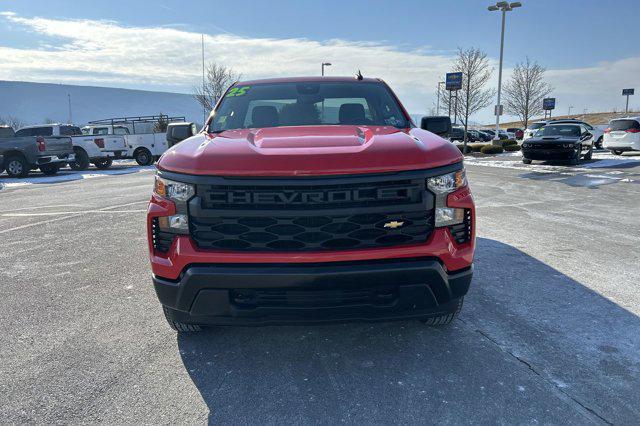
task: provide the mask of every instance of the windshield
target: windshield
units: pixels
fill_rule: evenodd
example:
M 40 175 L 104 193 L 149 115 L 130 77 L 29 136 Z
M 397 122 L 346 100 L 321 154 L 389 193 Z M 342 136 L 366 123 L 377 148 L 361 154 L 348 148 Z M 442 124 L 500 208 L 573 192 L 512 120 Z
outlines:
M 571 125 L 549 125 L 544 127 L 536 132 L 535 136 L 539 137 L 550 136 L 579 137 L 580 137 L 581 133 L 580 126 L 576 125 Z
M 392 126 L 400 128 L 409 127 L 409 123 L 395 99 L 381 82 L 348 82 L 268 83 L 234 86 L 223 99 L 209 127 L 209 132 L 218 132 L 229 129 L 316 125 L 371 125 Z

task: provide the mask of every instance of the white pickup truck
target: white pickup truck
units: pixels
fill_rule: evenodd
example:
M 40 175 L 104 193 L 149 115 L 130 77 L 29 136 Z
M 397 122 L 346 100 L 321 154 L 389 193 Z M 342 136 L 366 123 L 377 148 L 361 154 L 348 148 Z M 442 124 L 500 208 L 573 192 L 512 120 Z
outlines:
M 127 154 L 127 149 L 125 140 L 123 136 L 115 135 L 103 135 L 95 136 L 84 135 L 79 127 L 69 124 L 44 124 L 40 125 L 24 127 L 16 131 L 16 136 L 67 136 L 71 138 L 75 156 L 75 160 L 69 163 L 70 167 L 75 170 L 86 170 L 91 162 L 99 169 L 108 169 L 112 164 L 113 159 L 118 158 L 125 158 Z
M 153 164 L 169 147 L 167 140 L 166 128 L 170 123 L 177 122 L 184 122 L 185 117 L 171 117 L 164 115 L 152 116 L 124 117 L 92 121 L 82 128 L 82 132 L 87 135 L 97 136 L 98 135 L 108 135 L 119 136 L 124 138 L 127 150 L 126 158 L 132 158 L 140 165 L 145 166 Z

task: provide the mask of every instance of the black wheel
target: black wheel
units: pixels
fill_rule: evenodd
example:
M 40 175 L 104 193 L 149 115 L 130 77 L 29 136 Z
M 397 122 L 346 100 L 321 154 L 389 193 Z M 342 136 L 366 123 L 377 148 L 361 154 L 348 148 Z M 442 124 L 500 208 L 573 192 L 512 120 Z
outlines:
M 592 144 L 589 148 L 588 152 L 585 154 L 583 158 L 586 160 L 590 160 L 592 159 L 594 146 Z
M 615 155 L 621 155 L 622 153 L 622 151 L 620 150 L 611 150 L 611 153 Z
M 44 164 L 46 165 L 42 165 L 39 167 L 41 172 L 45 175 L 50 176 L 57 174 L 60 168 L 60 164 Z
M 83 149 L 79 148 L 74 148 L 75 160 L 69 163 L 70 168 L 73 170 L 80 171 L 88 169 L 90 164 L 90 160 L 88 154 Z
M 202 331 L 202 327 L 200 325 L 192 324 L 186 324 L 181 322 L 175 321 L 174 317 L 173 312 L 170 308 L 163 306 L 164 315 L 170 327 L 174 330 L 180 332 L 197 332 Z
M 447 314 L 423 319 L 420 321 L 426 325 L 433 326 L 440 326 L 449 324 L 455 320 L 458 316 L 461 310 L 463 305 L 464 297 L 463 297 L 458 300 L 454 310 Z
M 532 160 L 527 158 L 523 158 L 522 161 L 525 164 L 531 164 L 532 162 Z
M 16 155 L 8 157 L 5 161 L 4 166 L 6 171 L 9 176 L 15 178 L 19 178 L 26 177 L 29 173 L 30 167 L 24 158 L 20 155 Z
M 134 158 L 137 163 L 141 166 L 147 166 L 152 164 L 153 162 L 153 157 L 148 149 L 144 148 L 139 148 L 134 154 Z
M 575 152 L 574 157 L 569 160 L 569 164 L 572 165 L 579 165 L 580 163 L 581 156 L 582 150 L 582 145 L 579 145 L 576 149 L 576 154 Z
M 603 147 L 603 138 L 602 136 L 598 138 L 598 139 L 595 143 L 595 147 L 598 149 L 602 149 Z
M 107 157 L 106 158 L 102 158 L 95 161 L 94 160 L 94 165 L 99 169 L 103 169 L 101 170 L 107 169 L 111 166 L 113 162 L 111 158 Z

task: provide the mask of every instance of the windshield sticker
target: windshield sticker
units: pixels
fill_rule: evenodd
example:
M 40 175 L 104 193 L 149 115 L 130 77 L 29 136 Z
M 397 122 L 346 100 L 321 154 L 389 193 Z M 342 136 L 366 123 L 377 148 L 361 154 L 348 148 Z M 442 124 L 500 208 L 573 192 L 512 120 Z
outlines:
M 241 87 L 235 87 L 231 88 L 227 94 L 227 97 L 236 97 L 245 95 L 250 88 L 250 86 L 243 86 Z

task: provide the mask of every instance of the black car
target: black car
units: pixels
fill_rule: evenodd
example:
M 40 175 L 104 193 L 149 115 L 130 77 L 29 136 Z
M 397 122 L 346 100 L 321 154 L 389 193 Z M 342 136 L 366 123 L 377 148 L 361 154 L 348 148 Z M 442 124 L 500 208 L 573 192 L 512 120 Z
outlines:
M 493 139 L 493 135 L 483 130 L 482 131 L 478 131 L 479 134 L 483 142 L 489 142 Z
M 461 143 L 464 139 L 464 129 L 462 128 L 456 127 L 452 127 L 449 133 L 449 140 L 453 142 L 460 141 Z
M 565 124 L 548 124 L 536 132 L 533 137 L 524 141 L 522 147 L 523 163 L 527 164 L 531 164 L 532 160 L 561 160 L 568 161 L 573 165 L 579 164 L 581 158 L 589 160 L 592 158 L 593 148 L 593 136 L 584 125 L 571 123 Z

